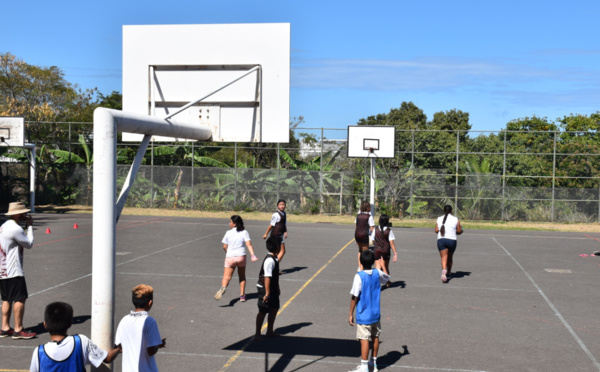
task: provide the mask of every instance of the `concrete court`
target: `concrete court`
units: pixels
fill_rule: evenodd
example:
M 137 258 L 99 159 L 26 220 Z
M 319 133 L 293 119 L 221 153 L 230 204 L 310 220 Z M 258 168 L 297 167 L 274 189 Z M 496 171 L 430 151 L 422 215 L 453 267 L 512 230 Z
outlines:
M 455 275 L 448 284 L 441 283 L 439 257 L 432 229 L 394 227 L 400 262 L 391 264 L 393 287 L 382 292 L 382 340 L 379 356 L 379 369 L 389 371 L 600 371 L 600 325 L 595 317 L 600 303 L 600 290 L 597 285 L 600 257 L 580 257 L 600 249 L 600 234 L 582 233 L 469 230 L 467 222 L 455 256 Z M 288 249 L 281 266 L 282 310 L 276 321 L 276 329 L 283 337 L 250 343 L 257 311 L 255 285 L 260 262 L 248 262 L 248 303 L 238 302 L 239 288 L 236 274 L 222 300 L 216 302 L 213 297 L 220 285 L 224 255 L 220 242 L 228 227 L 228 220 L 135 216 L 123 216 L 118 226 L 116 282 L 116 323 L 131 310 L 130 289 L 137 284 L 146 283 L 155 287 L 155 305 L 150 313 L 157 319 L 162 336 L 167 338 L 167 348 L 159 351 L 157 361 L 161 371 L 349 371 L 359 363 L 359 345 L 355 338 L 355 329 L 347 324 L 350 297 L 349 292 L 356 265 L 356 251 L 352 225 L 297 224 L 290 215 Z M 70 332 L 90 335 L 91 244 L 92 216 L 85 214 L 36 214 L 35 219 L 36 246 L 25 254 L 25 268 L 30 297 L 26 304 L 25 325 L 41 334 L 34 340 L 0 339 L 0 371 L 28 371 L 33 348 L 50 339 L 40 326 L 45 305 L 53 301 L 69 301 L 75 308 L 75 323 Z M 245 221 L 259 257 L 265 254 L 263 235 L 269 221 Z M 114 371 L 121 371 L 120 356 L 115 363 Z

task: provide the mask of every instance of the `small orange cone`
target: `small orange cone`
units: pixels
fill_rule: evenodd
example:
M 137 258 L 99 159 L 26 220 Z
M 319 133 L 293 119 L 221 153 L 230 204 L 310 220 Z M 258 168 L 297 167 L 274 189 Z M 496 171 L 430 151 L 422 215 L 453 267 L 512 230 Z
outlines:
M 45 233 L 48 234 L 50 234 L 51 233 L 50 228 L 47 228 Z
M 73 229 L 78 229 L 79 228 L 76 222 L 73 227 Z

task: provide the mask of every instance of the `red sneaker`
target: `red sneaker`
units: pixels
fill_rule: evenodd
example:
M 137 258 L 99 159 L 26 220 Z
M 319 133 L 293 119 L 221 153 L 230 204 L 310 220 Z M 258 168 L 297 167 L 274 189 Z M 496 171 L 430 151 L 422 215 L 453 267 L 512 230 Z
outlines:
M 35 337 L 36 335 L 36 333 L 31 332 L 27 332 L 24 330 L 23 330 L 19 332 L 14 332 L 12 336 L 13 339 L 31 339 Z

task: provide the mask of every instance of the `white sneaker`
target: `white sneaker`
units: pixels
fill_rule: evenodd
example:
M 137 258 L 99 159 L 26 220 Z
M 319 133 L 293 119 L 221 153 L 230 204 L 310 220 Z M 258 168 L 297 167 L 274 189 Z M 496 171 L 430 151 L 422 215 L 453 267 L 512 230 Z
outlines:
M 350 372 L 368 372 L 368 368 L 363 368 L 363 366 L 359 365 L 354 369 L 349 371 Z
M 443 283 L 447 283 L 448 279 L 447 281 L 446 272 L 448 271 L 444 270 L 443 269 L 441 276 L 441 280 Z
M 216 300 L 220 300 L 222 297 L 222 296 L 226 291 L 226 287 L 221 287 L 218 291 L 214 297 Z

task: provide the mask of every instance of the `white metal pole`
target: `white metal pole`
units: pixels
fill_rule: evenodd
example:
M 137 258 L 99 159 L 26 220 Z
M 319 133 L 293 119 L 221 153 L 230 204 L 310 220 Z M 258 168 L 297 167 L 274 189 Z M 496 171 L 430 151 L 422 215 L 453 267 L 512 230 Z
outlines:
M 375 180 L 376 176 L 375 171 L 375 158 L 371 157 L 371 167 L 370 188 L 370 198 L 371 210 L 371 214 L 374 218 L 375 214 Z
M 25 144 L 25 147 L 30 149 L 30 186 L 29 193 L 30 205 L 31 213 L 35 213 L 35 195 L 36 173 L 36 144 Z
M 208 127 L 193 123 L 180 123 L 138 114 L 124 113 L 120 111 L 103 108 L 97 108 L 94 112 L 94 160 L 93 169 L 94 173 L 93 182 L 93 241 L 92 284 L 91 338 L 99 347 L 105 350 L 111 350 L 113 345 L 114 329 L 114 305 L 116 238 L 116 150 L 117 130 L 147 135 L 156 135 L 205 141 L 212 139 L 212 132 Z M 107 370 L 103 365 L 98 370 Z

